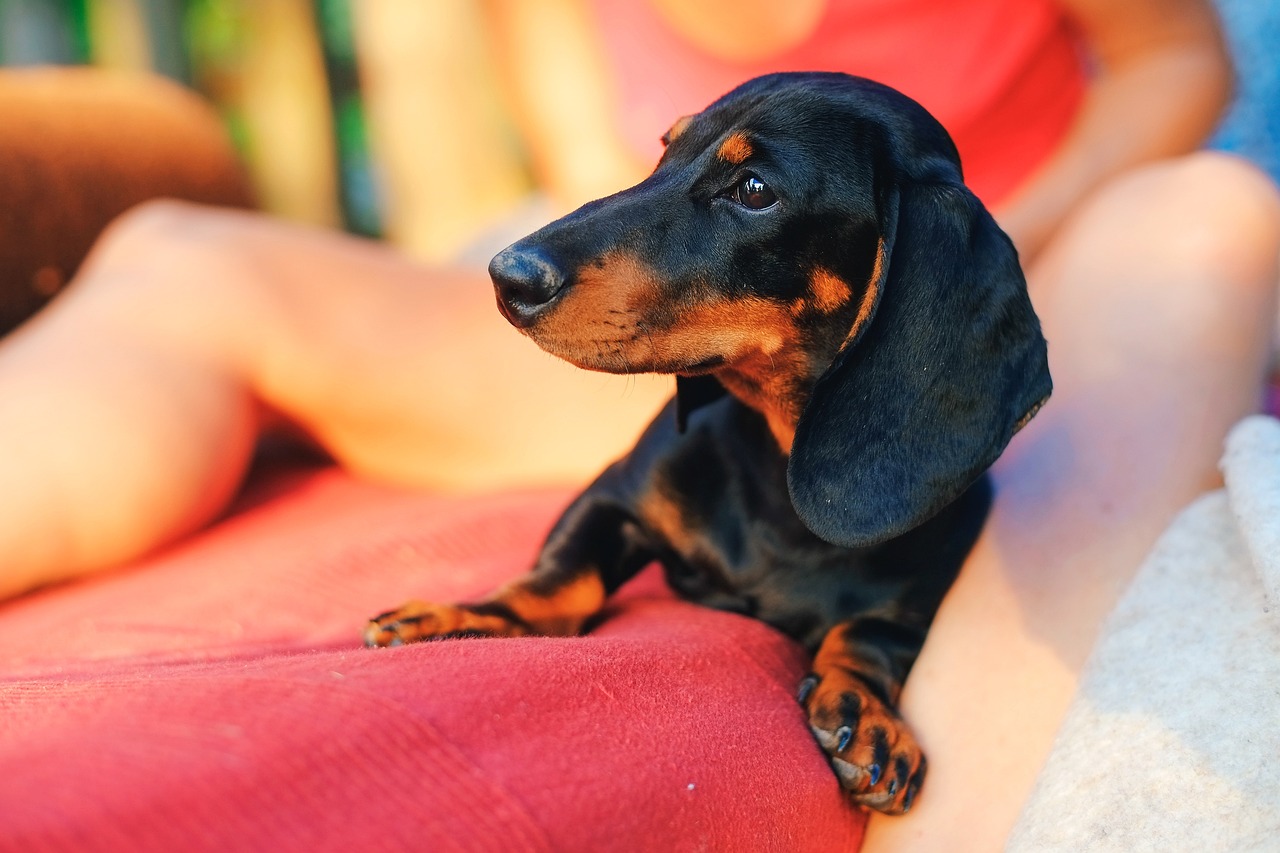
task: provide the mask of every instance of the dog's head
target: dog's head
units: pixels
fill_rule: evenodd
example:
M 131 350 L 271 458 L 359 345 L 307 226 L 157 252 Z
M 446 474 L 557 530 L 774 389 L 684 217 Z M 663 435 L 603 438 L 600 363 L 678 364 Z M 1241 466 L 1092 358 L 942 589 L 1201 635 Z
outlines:
M 748 82 L 698 114 L 678 121 L 665 136 L 667 148 L 652 176 L 630 189 L 587 205 L 504 250 L 490 264 L 501 313 L 546 350 L 584 368 L 619 373 L 675 373 L 686 392 L 697 383 L 704 399 L 711 378 L 763 413 L 789 457 L 788 479 L 794 507 L 813 532 L 834 544 L 862 546 L 905 533 L 951 502 L 984 471 L 1051 392 L 1044 344 L 1012 244 L 963 184 L 956 150 L 943 128 L 913 101 L 883 86 L 843 74 L 774 74 Z

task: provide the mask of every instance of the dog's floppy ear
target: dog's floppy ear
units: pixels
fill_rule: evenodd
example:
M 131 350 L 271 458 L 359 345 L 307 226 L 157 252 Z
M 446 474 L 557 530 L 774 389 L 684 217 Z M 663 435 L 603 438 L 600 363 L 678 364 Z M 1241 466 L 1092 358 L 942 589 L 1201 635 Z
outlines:
M 788 484 L 797 514 L 816 535 L 832 543 L 853 547 L 869 545 L 901 534 L 921 524 L 961 494 L 994 462 L 1015 432 L 1033 415 L 1051 391 L 1044 341 L 1013 246 L 978 200 L 960 182 L 907 183 L 887 192 L 879 213 L 885 252 L 870 287 L 880 289 L 865 302 L 875 308 L 818 381 L 797 426 L 788 468 Z

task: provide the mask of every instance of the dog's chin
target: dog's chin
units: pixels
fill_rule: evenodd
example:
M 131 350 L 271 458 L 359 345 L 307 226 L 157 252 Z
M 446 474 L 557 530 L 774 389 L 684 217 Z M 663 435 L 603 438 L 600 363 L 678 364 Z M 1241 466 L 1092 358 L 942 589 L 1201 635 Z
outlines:
M 581 369 L 617 375 L 656 374 L 688 376 L 709 375 L 727 364 L 727 359 L 720 354 L 704 355 L 693 358 L 665 358 L 660 354 L 642 349 L 618 347 L 613 341 L 578 341 L 567 343 L 539 335 L 535 329 L 524 329 L 525 333 L 544 351 Z
M 697 362 L 669 372 L 682 376 L 689 377 L 708 375 L 727 365 L 728 361 L 723 355 L 715 355 L 703 359 Z

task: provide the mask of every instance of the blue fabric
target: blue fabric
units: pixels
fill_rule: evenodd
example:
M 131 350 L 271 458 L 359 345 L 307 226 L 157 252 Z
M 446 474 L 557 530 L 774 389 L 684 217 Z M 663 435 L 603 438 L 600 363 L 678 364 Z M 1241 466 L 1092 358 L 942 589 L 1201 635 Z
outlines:
M 1214 148 L 1234 152 L 1250 159 L 1269 172 L 1275 180 L 1280 181 L 1280 0 L 1216 0 L 1237 69 L 1237 97 L 1210 145 Z

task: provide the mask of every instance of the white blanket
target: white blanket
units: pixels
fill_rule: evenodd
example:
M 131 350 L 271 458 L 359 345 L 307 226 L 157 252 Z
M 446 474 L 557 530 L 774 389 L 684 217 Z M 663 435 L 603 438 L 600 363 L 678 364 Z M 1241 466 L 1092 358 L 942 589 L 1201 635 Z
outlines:
M 1194 501 L 1162 536 L 1108 622 L 1084 672 L 1082 682 L 1044 770 L 1009 842 L 1010 851 L 1280 851 L 1280 421 L 1258 415 L 1242 422 L 1230 433 L 1222 465 L 1227 487 Z

